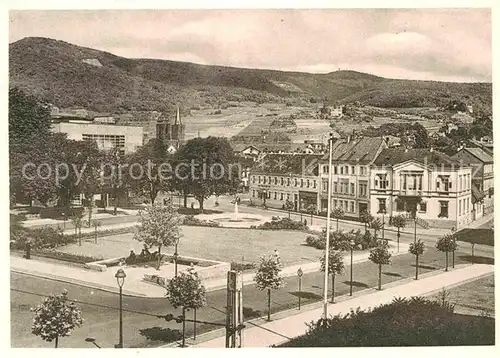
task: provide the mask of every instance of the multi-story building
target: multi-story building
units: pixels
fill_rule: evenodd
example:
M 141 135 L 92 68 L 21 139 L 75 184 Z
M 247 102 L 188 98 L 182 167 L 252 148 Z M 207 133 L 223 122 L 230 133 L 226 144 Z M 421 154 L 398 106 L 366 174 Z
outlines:
M 487 152 L 480 148 L 461 148 L 453 157 L 453 158 L 464 164 L 472 167 L 472 185 L 473 183 L 472 199 L 474 206 L 473 215 L 473 219 L 476 219 L 493 211 L 494 204 L 494 200 L 493 196 L 494 192 L 494 166 L 493 157 Z
M 143 128 L 143 144 L 147 144 L 150 140 L 158 137 L 157 132 L 157 124 L 166 121 L 164 114 L 157 111 L 131 111 L 126 113 L 116 116 L 116 123 L 123 126 L 132 126 L 137 127 L 139 126 Z
M 269 206 L 282 207 L 287 200 L 293 202 L 295 211 L 306 208 L 310 204 L 318 205 L 318 193 L 319 189 L 318 166 L 321 155 L 299 154 L 267 154 L 255 163 L 250 172 L 249 190 L 252 201 L 261 204 L 265 204 Z
M 462 164 L 447 155 L 428 149 L 411 149 L 389 148 L 382 151 L 371 166 L 370 213 L 375 216 L 381 216 L 384 211 L 388 216 L 407 215 L 410 203 L 417 203 L 417 217 L 432 227 L 451 228 L 460 228 L 472 221 L 471 182 L 472 173 L 471 167 Z
M 332 148 L 332 189 L 331 193 L 332 197 L 332 208 L 341 207 L 344 211 L 346 216 L 351 217 L 359 217 L 363 211 L 369 211 L 370 204 L 370 166 L 382 150 L 388 146 L 382 138 L 365 137 L 354 140 L 348 139 L 335 141 Z M 319 173 L 321 182 L 319 194 L 319 210 L 326 213 L 328 204 L 329 152 L 322 157 Z
M 58 133 L 66 133 L 68 138 L 72 140 L 88 140 L 95 141 L 101 150 L 108 150 L 115 147 L 122 151 L 124 154 L 136 151 L 138 147 L 142 146 L 143 142 L 143 127 L 124 126 L 109 124 L 94 123 L 90 121 L 75 121 L 53 123 L 52 127 L 52 131 Z

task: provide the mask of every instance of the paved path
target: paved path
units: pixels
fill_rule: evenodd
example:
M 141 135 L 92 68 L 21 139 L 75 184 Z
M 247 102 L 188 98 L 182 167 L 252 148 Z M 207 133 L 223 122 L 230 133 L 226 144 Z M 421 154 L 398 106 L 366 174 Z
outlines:
M 104 272 L 100 272 L 87 269 L 33 259 L 29 260 L 15 256 L 11 256 L 10 264 L 11 271 L 28 274 L 35 276 L 66 282 L 79 284 L 84 286 L 96 288 L 112 292 L 117 292 L 116 281 L 114 274 L 118 268 L 111 268 Z M 141 267 L 126 267 L 127 279 L 127 285 L 124 293 L 131 296 L 146 297 L 164 297 L 165 293 L 165 289 L 159 286 L 143 281 L 144 274 L 158 275 L 158 271 L 152 267 L 147 268 Z M 286 266 L 281 273 L 285 277 L 295 276 L 299 266 L 306 273 L 315 272 L 319 271 L 320 266 L 318 262 L 312 262 L 307 264 Z M 213 291 L 226 287 L 226 277 L 203 281 L 207 291 Z M 356 252 L 353 256 L 353 262 L 358 263 L 363 262 L 368 260 L 369 252 Z M 162 265 L 161 274 L 173 276 L 174 264 Z M 401 244 L 399 254 L 392 245 L 393 256 L 407 253 L 409 245 Z M 243 275 L 244 284 L 252 284 L 255 273 L 251 272 Z M 345 254 L 345 263 L 350 262 L 350 253 Z M 180 265 L 178 267 L 180 272 L 188 267 Z
M 451 286 L 489 274 L 495 270 L 493 265 L 471 265 L 461 268 L 457 268 L 452 271 L 426 277 L 419 280 L 388 288 L 369 294 L 357 297 L 334 304 L 328 304 L 329 315 L 344 314 L 358 307 L 365 309 L 390 302 L 396 297 L 422 296 L 431 294 L 445 287 Z M 284 343 L 289 339 L 305 334 L 307 330 L 306 323 L 317 320 L 323 315 L 323 308 L 318 308 L 274 321 L 269 322 L 257 327 L 248 328 L 243 331 L 243 347 L 268 347 L 272 345 Z M 225 337 L 221 337 L 198 344 L 194 347 L 209 348 L 223 348 L 225 344 Z

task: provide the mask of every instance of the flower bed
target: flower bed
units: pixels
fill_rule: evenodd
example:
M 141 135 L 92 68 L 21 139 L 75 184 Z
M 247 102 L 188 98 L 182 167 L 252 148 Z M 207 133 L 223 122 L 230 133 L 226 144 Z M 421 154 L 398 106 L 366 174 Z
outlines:
M 308 229 L 306 225 L 301 221 L 295 221 L 291 219 L 287 218 L 279 218 L 265 223 L 258 226 L 251 226 L 251 228 L 262 230 L 297 230 L 302 231 Z
M 188 215 L 183 218 L 183 222 L 182 225 L 189 226 L 193 226 L 212 227 L 222 227 L 219 223 L 211 221 L 201 220 L 197 218 L 192 215 Z

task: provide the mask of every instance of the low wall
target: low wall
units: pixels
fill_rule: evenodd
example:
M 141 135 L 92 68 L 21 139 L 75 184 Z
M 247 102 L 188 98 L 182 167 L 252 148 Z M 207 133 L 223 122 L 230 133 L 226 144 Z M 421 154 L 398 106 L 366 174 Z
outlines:
M 196 271 L 201 279 L 205 280 L 218 278 L 225 277 L 230 269 L 230 263 L 204 259 L 178 255 L 178 264 L 181 264 L 187 266 L 191 263 L 193 263 Z M 165 255 L 165 259 L 170 262 L 174 264 L 174 259 L 173 255 Z
M 123 257 L 116 257 L 118 258 L 114 258 L 97 261 L 89 263 L 84 264 L 84 268 L 96 271 L 104 272 L 107 271 L 107 264 L 117 264 L 121 261 L 123 261 L 126 259 Z

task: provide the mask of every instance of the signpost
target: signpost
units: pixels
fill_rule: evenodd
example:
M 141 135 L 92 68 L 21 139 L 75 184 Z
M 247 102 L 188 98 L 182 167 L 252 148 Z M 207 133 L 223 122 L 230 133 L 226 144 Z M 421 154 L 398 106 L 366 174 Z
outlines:
M 298 300 L 298 308 L 300 311 L 301 307 L 301 292 L 302 280 L 303 272 L 301 268 L 300 267 L 297 271 L 298 281 L 298 287 L 299 291 Z

